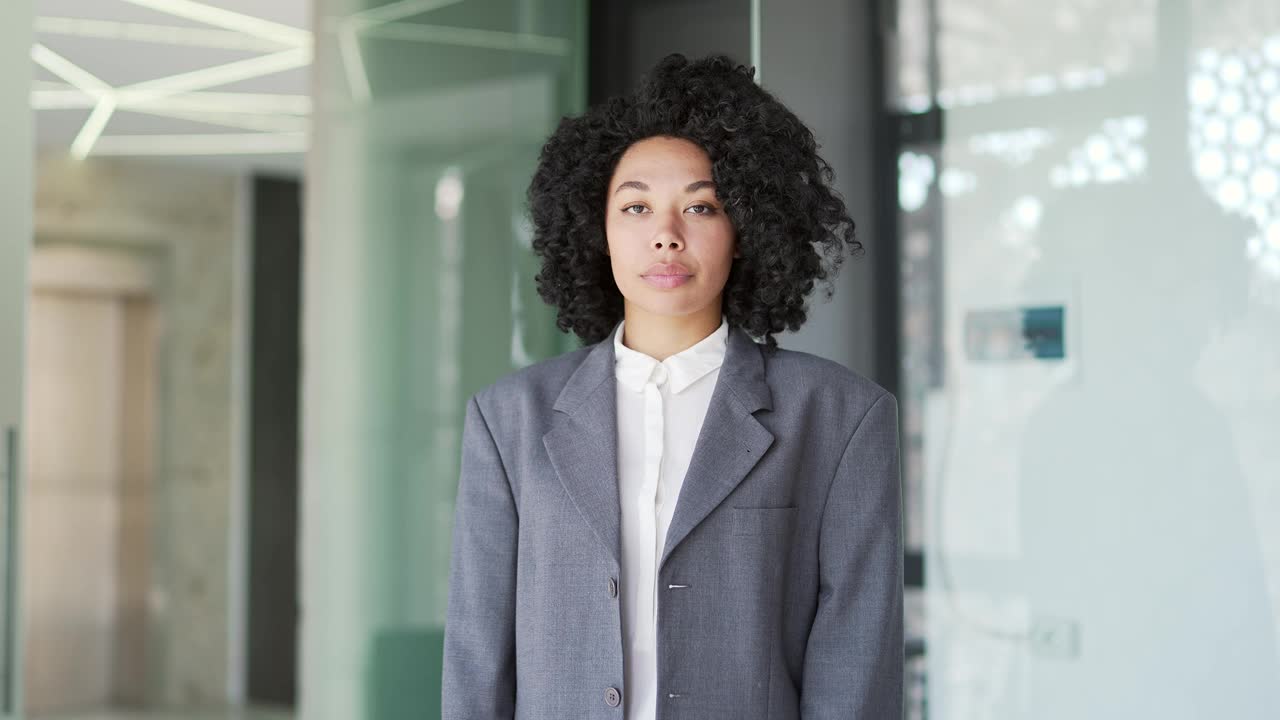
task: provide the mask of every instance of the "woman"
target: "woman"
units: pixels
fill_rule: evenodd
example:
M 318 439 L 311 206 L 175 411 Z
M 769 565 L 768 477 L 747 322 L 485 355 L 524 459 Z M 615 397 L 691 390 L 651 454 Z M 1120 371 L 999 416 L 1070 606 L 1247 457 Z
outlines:
M 635 92 L 563 121 L 544 146 L 529 192 L 540 295 L 558 308 L 558 326 L 579 336 L 587 346 L 507 375 L 474 395 L 467 403 L 445 635 L 443 702 L 445 718 L 862 718 L 880 720 L 901 716 L 903 672 L 902 559 L 896 401 L 887 391 L 836 363 L 777 346 L 773 333 L 801 327 L 813 284 L 834 274 L 846 250 L 861 250 L 810 130 L 752 79 L 754 72 L 718 55 L 693 62 L 672 54 L 658 64 Z

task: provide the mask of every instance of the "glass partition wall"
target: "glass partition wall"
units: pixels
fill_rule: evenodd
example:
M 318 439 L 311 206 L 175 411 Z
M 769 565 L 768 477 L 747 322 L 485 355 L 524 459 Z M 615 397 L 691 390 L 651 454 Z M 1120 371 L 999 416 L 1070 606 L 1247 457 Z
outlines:
M 970 0 L 902 0 L 886 55 L 892 119 L 906 129 L 898 157 L 898 218 L 902 275 L 904 474 L 911 501 L 909 539 L 925 559 L 924 615 L 913 632 L 925 640 L 927 687 L 912 706 L 914 718 L 1280 718 L 1280 521 L 1280 165 L 1280 11 L 1274 3 L 1245 1 L 983 3 Z
M 563 114 L 581 111 L 585 92 L 586 0 L 481 2 L 316 0 L 315 114 L 305 201 L 302 464 L 300 717 L 322 719 L 439 717 L 440 670 L 453 508 L 465 400 L 471 393 L 511 370 L 577 346 L 555 328 L 553 310 L 539 299 L 532 281 L 537 269 L 524 210 L 524 194 L 542 143 Z

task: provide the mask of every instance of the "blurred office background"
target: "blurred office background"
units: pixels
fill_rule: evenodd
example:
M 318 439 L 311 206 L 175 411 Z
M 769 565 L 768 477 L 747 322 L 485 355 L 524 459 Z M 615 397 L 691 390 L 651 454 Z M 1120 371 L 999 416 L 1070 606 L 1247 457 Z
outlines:
M 835 359 L 893 389 L 901 401 L 906 542 L 908 718 L 1280 718 L 1280 6 L 1260 0 L 844 1 L 829 0 L 8 0 L 0 5 L 0 562 L 0 719 L 438 718 L 440 655 L 463 404 L 470 393 L 512 370 L 577 347 L 536 295 L 523 194 L 541 144 L 560 118 L 628 88 L 663 54 L 726 52 L 757 68 L 757 78 L 814 129 L 869 252 L 844 265 L 831 301 L 815 294 L 809 325 L 780 344 Z

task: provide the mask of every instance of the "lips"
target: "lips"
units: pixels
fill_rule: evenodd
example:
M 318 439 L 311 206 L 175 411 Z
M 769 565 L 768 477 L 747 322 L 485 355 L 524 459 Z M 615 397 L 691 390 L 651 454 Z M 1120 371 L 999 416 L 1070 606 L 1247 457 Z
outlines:
M 649 267 L 642 276 L 643 280 L 651 286 L 662 289 L 670 289 L 678 287 L 690 281 L 693 275 L 688 268 L 679 263 L 658 263 Z
M 692 272 L 686 267 L 679 263 L 658 263 L 649 267 L 642 275 L 642 277 L 672 277 L 691 276 Z

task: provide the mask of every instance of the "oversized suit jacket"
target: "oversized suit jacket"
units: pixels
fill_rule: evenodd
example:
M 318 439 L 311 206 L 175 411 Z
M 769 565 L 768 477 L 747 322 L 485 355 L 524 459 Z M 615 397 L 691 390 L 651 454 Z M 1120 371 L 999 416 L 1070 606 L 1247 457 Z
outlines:
M 660 556 L 657 619 L 658 720 L 777 719 L 899 720 L 903 703 L 903 586 L 897 402 L 892 394 L 857 373 L 812 354 L 778 348 L 771 353 L 739 327 L 731 326 L 723 362 Z M 573 720 L 623 718 L 624 684 L 619 588 L 621 550 L 613 337 L 513 372 L 470 396 L 466 408 L 450 571 L 442 679 L 443 718 L 449 719 Z

